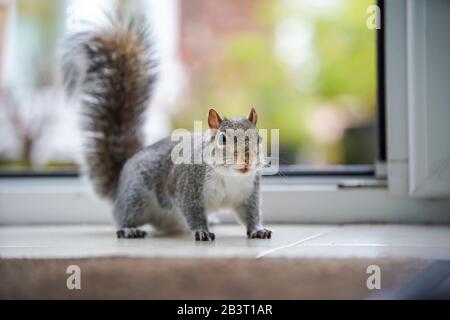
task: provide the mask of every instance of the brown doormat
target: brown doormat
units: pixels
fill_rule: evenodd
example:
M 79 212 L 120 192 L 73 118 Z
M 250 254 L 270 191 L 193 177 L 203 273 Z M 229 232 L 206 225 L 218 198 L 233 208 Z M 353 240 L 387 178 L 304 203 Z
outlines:
M 243 259 L 198 259 L 126 258 L 110 258 L 29 260 L 25 259 L 0 259 L 0 299 L 7 299 L 360 299 L 369 297 L 376 293 L 386 292 L 403 286 L 431 263 L 423 260 L 397 259 L 263 259 L 259 260 Z M 381 276 L 381 290 L 367 288 L 367 280 L 369 276 L 366 269 L 371 265 L 380 266 Z M 81 275 L 80 279 L 81 289 L 68 290 L 67 279 L 72 275 L 67 273 L 67 268 L 72 264 L 80 267 Z

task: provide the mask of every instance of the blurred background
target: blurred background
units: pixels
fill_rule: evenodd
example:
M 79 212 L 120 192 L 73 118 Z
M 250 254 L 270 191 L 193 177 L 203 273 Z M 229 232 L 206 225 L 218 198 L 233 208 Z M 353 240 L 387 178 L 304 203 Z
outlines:
M 322 166 L 338 164 L 371 164 L 375 161 L 376 75 L 376 46 L 375 31 L 366 28 L 367 8 L 373 0 L 117 0 L 0 0 L 0 170 L 76 170 L 82 159 L 82 135 L 78 129 L 78 107 L 65 100 L 58 71 L 58 58 L 62 40 L 66 34 L 83 28 L 83 21 L 101 21 L 103 11 L 116 7 L 125 12 L 139 11 L 145 13 L 151 21 L 158 57 L 161 63 L 160 79 L 148 116 L 145 131 L 148 144 L 168 135 L 175 128 L 193 129 L 193 120 L 204 120 L 209 107 L 213 106 L 222 114 L 230 117 L 248 114 L 251 107 L 255 107 L 259 114 L 259 127 L 270 129 L 280 129 L 280 163 Z

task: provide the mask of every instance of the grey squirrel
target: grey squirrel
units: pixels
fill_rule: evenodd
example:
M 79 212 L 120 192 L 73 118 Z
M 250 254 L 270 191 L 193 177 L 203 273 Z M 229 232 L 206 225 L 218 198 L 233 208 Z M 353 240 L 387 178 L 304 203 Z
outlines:
M 190 229 L 197 241 L 215 241 L 215 235 L 208 230 L 207 215 L 222 208 L 230 208 L 235 211 L 239 220 L 245 225 L 248 238 L 271 238 L 272 231 L 262 226 L 260 208 L 260 163 L 261 147 L 257 144 L 249 144 L 242 132 L 248 129 L 256 131 L 257 113 L 253 108 L 248 117 L 233 119 L 222 119 L 216 111 L 211 109 L 208 115 L 209 133 L 202 135 L 201 141 L 193 146 L 192 154 L 200 154 L 205 147 L 211 147 L 212 153 L 225 151 L 222 160 L 237 159 L 244 160 L 238 163 L 223 161 L 204 161 L 200 163 L 173 163 L 172 154 L 177 142 L 166 138 L 147 147 L 143 146 L 140 131 L 143 115 L 151 99 L 157 76 L 153 46 L 145 19 L 115 17 L 110 19 L 108 25 L 72 35 L 67 40 L 63 57 L 63 75 L 68 93 L 80 98 L 83 112 L 83 129 L 87 137 L 87 161 L 89 174 L 98 194 L 112 201 L 114 205 L 114 216 L 118 238 L 143 238 L 147 233 L 138 227 L 149 224 L 164 232 L 177 232 Z M 231 147 L 235 147 L 238 140 L 245 140 L 244 154 L 238 154 L 235 150 L 227 153 Z M 228 133 L 237 129 L 238 133 L 233 136 Z

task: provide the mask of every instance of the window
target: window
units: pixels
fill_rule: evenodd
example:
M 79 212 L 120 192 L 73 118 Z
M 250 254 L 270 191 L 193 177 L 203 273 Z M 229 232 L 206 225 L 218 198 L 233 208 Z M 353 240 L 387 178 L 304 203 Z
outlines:
M 246 115 L 253 105 L 259 111 L 260 127 L 280 129 L 280 164 L 289 166 L 282 169 L 283 175 L 339 172 L 349 167 L 354 174 L 372 174 L 376 155 L 376 50 L 375 31 L 366 28 L 367 8 L 374 0 L 332 0 L 324 1 L 302 0 L 224 1 L 214 0 L 176 1 L 139 1 L 118 2 L 121 11 L 131 11 L 138 7 L 143 8 L 152 23 L 161 63 L 161 78 L 151 106 L 145 131 L 149 143 L 170 134 L 175 127 L 193 130 L 193 120 L 204 120 L 208 108 L 213 104 L 218 111 L 227 116 Z M 76 27 L 77 19 L 98 20 L 102 9 L 116 5 L 116 1 L 63 1 L 51 0 L 39 1 L 17 0 L 3 4 L 9 18 L 3 20 L 6 30 L 2 45 L 5 49 L 4 65 L 3 104 L 1 111 L 0 168 L 5 169 L 33 169 L 40 172 L 74 174 L 82 157 L 82 140 L 77 127 L 77 108 L 65 102 L 57 71 L 57 54 L 61 39 L 67 31 Z M 342 165 L 364 165 L 346 167 Z
M 366 28 L 367 7 L 372 1 L 340 0 L 221 1 L 217 0 L 167 1 L 121 1 L 124 10 L 131 10 L 138 3 L 149 12 L 162 60 L 160 82 L 150 110 L 146 131 L 150 142 L 168 134 L 175 127 L 192 128 L 192 119 L 201 119 L 213 99 L 216 109 L 230 116 L 245 114 L 252 105 L 260 110 L 262 126 L 281 128 L 282 160 L 281 177 L 263 179 L 263 211 L 267 222 L 448 222 L 449 192 L 448 107 L 448 43 L 445 32 L 448 28 L 448 1 L 419 2 L 402 0 L 380 1 L 382 30 L 374 31 Z M 56 78 L 49 76 L 53 60 L 39 60 L 55 52 L 58 40 L 71 24 L 65 17 L 75 12 L 88 19 L 99 15 L 93 8 L 112 5 L 113 1 L 90 1 L 89 9 L 79 1 L 0 1 L 0 45 L 3 63 L 1 67 L 0 146 L 0 223 L 85 223 L 111 221 L 110 207 L 92 195 L 84 178 L 79 177 L 77 164 L 81 161 L 82 145 L 77 134 L 77 108 L 66 104 Z M 23 134 L 13 126 L 9 103 L 21 105 L 31 127 Z M 35 115 L 37 106 L 55 108 Z M 30 175 L 55 179 L 30 179 Z M 430 38 L 425 30 L 434 30 Z M 385 162 L 386 168 L 374 165 Z

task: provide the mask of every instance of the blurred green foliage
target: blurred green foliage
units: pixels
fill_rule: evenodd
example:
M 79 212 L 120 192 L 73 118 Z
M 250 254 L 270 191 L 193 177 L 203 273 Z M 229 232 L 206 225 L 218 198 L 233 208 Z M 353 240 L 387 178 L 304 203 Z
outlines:
M 213 105 L 222 115 L 231 117 L 247 115 L 252 106 L 259 112 L 259 128 L 280 129 L 280 162 L 285 163 L 320 164 L 345 164 L 372 163 L 374 159 L 375 137 L 376 52 L 375 32 L 366 28 L 367 8 L 375 0 L 350 0 L 318 1 L 319 5 L 312 0 L 257 0 L 252 17 L 254 24 L 258 26 L 254 32 L 236 32 L 223 38 L 224 43 L 204 70 L 197 74 L 188 91 L 188 95 L 180 104 L 172 118 L 172 127 L 193 129 L 193 120 L 206 120 L 207 109 Z M 58 36 L 62 30 L 66 2 L 58 0 L 16 0 L 17 28 L 14 35 L 19 37 L 15 69 L 16 78 L 21 80 L 15 85 L 43 86 L 52 84 Z M 301 27 L 291 40 L 299 43 L 292 54 L 302 57 L 300 64 L 292 65 L 277 50 L 277 40 L 281 26 L 294 21 Z M 123 0 L 118 2 L 120 10 L 125 11 L 133 7 L 135 0 Z
M 280 160 L 284 163 L 330 164 L 355 163 L 374 163 L 374 133 L 373 126 L 375 110 L 376 76 L 376 53 L 375 32 L 366 27 L 367 7 L 374 2 L 370 0 L 345 0 L 334 8 L 323 13 L 312 10 L 305 10 L 301 6 L 291 7 L 287 1 L 263 1 L 255 10 L 254 17 L 270 31 L 266 33 L 260 32 L 238 33 L 227 39 L 223 51 L 202 75 L 192 85 L 192 93 L 188 102 L 183 101 L 182 111 L 173 116 L 173 126 L 192 129 L 193 120 L 204 119 L 211 104 L 228 117 L 246 115 L 253 105 L 259 113 L 259 127 L 269 129 L 280 128 Z M 274 36 L 277 26 L 288 19 L 295 20 L 308 25 L 312 31 L 311 46 L 311 57 L 298 69 L 292 67 L 277 56 L 274 49 Z M 318 138 L 310 127 L 311 118 L 323 105 L 336 114 L 338 120 L 345 123 L 345 133 L 359 127 L 364 133 L 360 139 L 346 139 L 345 134 L 334 141 L 324 141 Z M 323 124 L 325 131 L 328 124 L 325 120 Z

